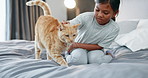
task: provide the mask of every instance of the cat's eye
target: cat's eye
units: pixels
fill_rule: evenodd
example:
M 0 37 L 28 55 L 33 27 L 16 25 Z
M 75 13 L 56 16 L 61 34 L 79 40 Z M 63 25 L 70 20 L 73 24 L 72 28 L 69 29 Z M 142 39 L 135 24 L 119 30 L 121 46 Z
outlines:
M 75 36 L 76 36 L 76 34 L 72 35 Z
M 69 37 L 69 35 L 64 35 L 67 37 Z

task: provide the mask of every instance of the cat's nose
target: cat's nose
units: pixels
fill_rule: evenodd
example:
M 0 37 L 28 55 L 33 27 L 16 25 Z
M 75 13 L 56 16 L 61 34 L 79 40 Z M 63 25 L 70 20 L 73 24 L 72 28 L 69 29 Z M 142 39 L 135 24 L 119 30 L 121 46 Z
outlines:
M 73 40 L 70 40 L 70 43 L 73 43 Z

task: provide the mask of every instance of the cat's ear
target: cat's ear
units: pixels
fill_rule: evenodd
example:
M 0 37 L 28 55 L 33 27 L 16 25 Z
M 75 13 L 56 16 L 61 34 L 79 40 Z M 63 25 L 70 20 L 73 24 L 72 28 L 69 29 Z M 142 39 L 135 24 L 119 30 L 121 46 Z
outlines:
M 76 28 L 81 24 L 77 24 L 72 27 Z
M 59 26 L 57 27 L 61 32 L 64 28 L 64 27 L 63 23 L 60 23 L 59 21 Z

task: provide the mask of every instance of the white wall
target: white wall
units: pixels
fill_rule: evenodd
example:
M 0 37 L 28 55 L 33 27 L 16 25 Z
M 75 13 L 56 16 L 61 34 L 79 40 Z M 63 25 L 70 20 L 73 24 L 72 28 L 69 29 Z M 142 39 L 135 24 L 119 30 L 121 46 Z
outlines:
M 120 9 L 119 14 L 117 18 L 117 21 L 125 20 L 130 19 L 148 19 L 148 0 L 121 0 Z
M 46 0 L 47 4 L 48 3 L 51 10 L 52 15 L 60 21 L 65 20 L 67 20 L 67 11 L 65 6 L 64 5 L 64 0 Z
M 121 0 L 120 7 L 119 16 L 118 14 L 117 21 L 118 21 L 130 19 L 148 19 L 148 0 Z M 52 15 L 58 19 L 60 20 L 58 21 L 66 20 L 67 18 L 67 11 L 65 6 L 64 5 L 64 0 L 46 0 L 50 7 L 52 12 Z
M 5 27 L 5 20 L 6 16 L 5 18 L 6 14 L 5 16 L 6 12 L 5 3 L 6 0 L 0 0 L 0 6 L 1 4 L 0 8 L 1 12 L 0 10 L 0 41 L 5 41 L 5 36 L 6 34 L 5 31 L 6 33 L 5 29 L 6 25 Z

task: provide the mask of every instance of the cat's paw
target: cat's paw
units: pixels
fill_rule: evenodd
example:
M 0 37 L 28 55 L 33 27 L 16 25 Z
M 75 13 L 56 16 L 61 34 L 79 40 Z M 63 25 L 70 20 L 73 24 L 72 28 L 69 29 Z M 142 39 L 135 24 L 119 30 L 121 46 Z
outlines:
M 61 64 L 61 66 L 64 66 L 69 67 L 69 66 L 66 62 L 65 64 Z

